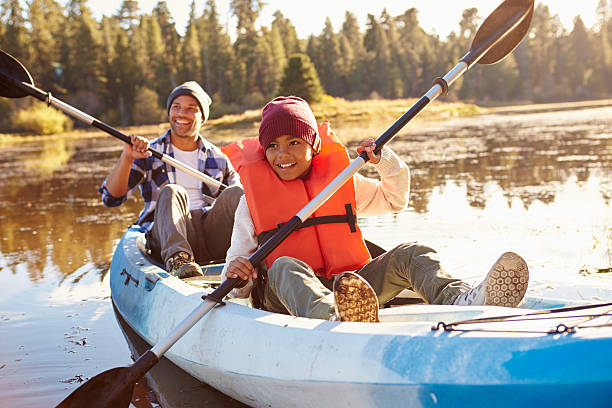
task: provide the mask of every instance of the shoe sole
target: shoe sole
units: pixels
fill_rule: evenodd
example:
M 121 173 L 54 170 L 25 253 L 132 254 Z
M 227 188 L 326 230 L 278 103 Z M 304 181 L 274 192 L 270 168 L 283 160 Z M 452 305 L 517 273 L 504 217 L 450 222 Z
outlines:
M 190 264 L 186 264 L 181 266 L 178 270 L 176 275 L 174 275 L 180 278 L 178 279 L 184 279 L 196 277 L 200 277 L 204 275 L 200 267 L 195 265 Z
M 517 254 L 512 252 L 508 252 L 501 255 L 489 272 L 485 288 L 485 305 L 501 306 L 506 307 L 517 307 L 522 300 L 526 292 L 529 281 L 529 273 L 527 265 L 523 258 Z
M 367 281 L 355 273 L 343 273 L 336 278 L 334 282 L 334 294 L 337 312 L 341 321 L 362 322 L 379 322 L 378 309 L 378 300 L 374 291 Z

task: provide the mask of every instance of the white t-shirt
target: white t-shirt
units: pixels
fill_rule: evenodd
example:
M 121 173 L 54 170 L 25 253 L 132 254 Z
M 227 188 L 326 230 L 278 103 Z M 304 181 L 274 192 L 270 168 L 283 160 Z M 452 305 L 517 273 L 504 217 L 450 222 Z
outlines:
M 190 210 L 201 209 L 206 205 L 201 190 L 201 181 L 191 175 L 185 173 L 179 169 L 176 169 L 176 184 L 177 184 L 185 188 L 188 193 L 190 201 Z M 178 149 L 175 145 L 173 148 L 174 158 L 193 168 L 198 168 L 198 149 L 191 151 L 186 151 Z

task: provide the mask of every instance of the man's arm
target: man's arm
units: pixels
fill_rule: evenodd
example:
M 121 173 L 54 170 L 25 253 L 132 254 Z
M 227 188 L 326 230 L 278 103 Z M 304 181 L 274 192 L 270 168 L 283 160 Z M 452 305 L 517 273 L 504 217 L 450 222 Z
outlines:
M 119 198 L 125 196 L 128 190 L 128 184 L 130 172 L 135 159 L 146 158 L 151 156 L 151 152 L 148 151 L 149 145 L 148 140 L 141 136 L 130 135 L 132 145 L 124 143 L 124 148 L 119 160 L 112 169 L 108 177 L 105 182 L 105 186 L 109 194 L 115 198 Z

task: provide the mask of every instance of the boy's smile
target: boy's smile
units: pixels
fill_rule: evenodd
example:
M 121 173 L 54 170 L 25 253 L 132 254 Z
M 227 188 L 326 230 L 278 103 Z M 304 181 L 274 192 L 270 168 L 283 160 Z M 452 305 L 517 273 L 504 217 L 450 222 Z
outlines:
M 284 135 L 277 138 L 270 143 L 265 151 L 267 161 L 279 178 L 286 181 L 290 181 L 299 178 L 305 178 L 309 173 L 311 166 L 313 154 L 312 147 L 305 141 L 299 137 L 288 135 Z

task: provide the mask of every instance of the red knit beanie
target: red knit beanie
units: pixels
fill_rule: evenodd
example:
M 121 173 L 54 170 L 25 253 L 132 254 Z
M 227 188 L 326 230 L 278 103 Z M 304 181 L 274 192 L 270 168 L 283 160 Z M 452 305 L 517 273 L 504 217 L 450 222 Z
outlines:
M 269 144 L 279 136 L 288 135 L 299 137 L 311 145 L 315 154 L 319 153 L 321 146 L 321 141 L 319 136 L 317 122 L 307 102 L 298 97 L 292 96 L 285 97 L 281 96 L 274 99 L 265 106 L 262 112 L 262 120 L 259 129 L 259 141 L 264 151 Z

